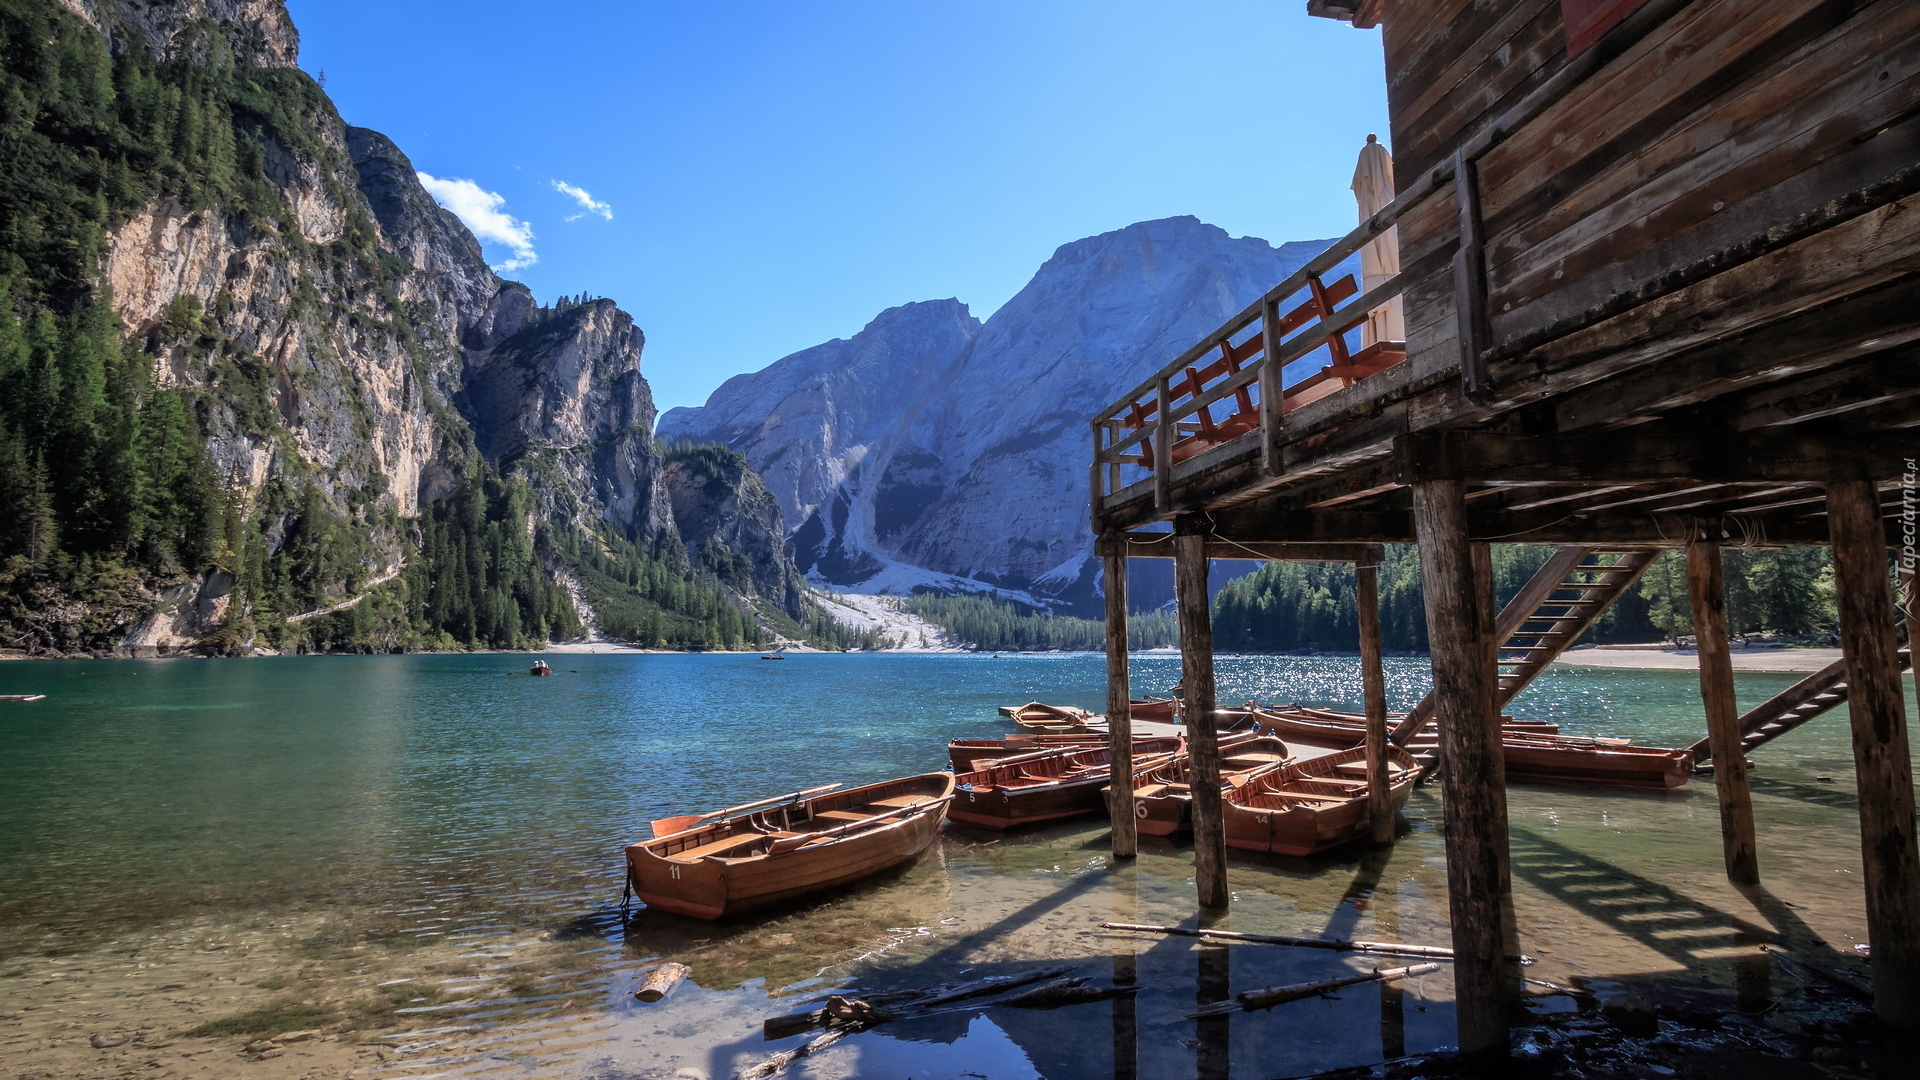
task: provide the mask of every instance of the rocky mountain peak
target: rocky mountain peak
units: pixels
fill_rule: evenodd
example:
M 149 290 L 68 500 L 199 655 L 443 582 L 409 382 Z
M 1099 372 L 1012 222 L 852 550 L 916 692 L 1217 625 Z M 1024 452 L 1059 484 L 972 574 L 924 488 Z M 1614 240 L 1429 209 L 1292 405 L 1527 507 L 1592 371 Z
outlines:
M 1016 295 L 969 334 L 953 335 L 950 315 L 915 304 L 887 311 L 852 340 L 829 342 L 728 381 L 700 409 L 676 409 L 661 420 L 662 436 L 720 441 L 742 450 L 788 512 L 800 567 L 827 581 L 877 590 L 998 588 L 1077 607 L 1098 595 L 1085 491 L 1088 417 L 1269 289 L 1326 246 L 1315 240 L 1278 246 L 1183 216 L 1141 222 L 1060 246 Z
M 291 68 L 298 62 L 299 35 L 282 0 L 59 0 L 62 5 L 103 33 L 116 57 L 130 47 L 147 47 L 157 59 L 221 65 L 222 61 L 250 66 Z

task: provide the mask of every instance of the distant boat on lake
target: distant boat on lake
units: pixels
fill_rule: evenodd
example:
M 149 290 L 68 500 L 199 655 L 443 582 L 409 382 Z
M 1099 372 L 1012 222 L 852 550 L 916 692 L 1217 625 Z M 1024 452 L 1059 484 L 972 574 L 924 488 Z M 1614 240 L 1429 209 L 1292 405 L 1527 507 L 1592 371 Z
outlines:
M 550 676 L 553 672 L 552 668 L 543 660 L 534 662 L 530 670 L 530 675 L 538 677 L 545 676 Z

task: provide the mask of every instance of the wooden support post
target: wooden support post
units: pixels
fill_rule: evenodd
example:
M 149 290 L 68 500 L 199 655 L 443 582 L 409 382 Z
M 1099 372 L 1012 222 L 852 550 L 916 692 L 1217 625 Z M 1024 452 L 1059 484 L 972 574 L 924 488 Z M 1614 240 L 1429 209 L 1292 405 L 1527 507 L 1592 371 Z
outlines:
M 1387 711 L 1383 667 L 1376 564 L 1372 559 L 1356 563 L 1356 597 L 1366 731 L 1368 795 L 1371 839 L 1376 843 L 1388 843 L 1394 838 L 1395 818 L 1389 795 Z
M 1184 517 L 1175 521 L 1175 586 L 1182 659 L 1183 706 L 1190 754 L 1190 782 L 1198 901 L 1202 908 L 1225 908 L 1230 898 L 1226 881 L 1224 829 L 1221 804 L 1212 641 L 1208 587 L 1208 561 L 1204 523 Z
M 1687 568 L 1692 617 L 1696 634 L 1701 692 L 1704 703 L 1715 785 L 1718 792 L 1724 863 L 1728 878 L 1739 885 L 1760 883 L 1754 817 L 1727 634 L 1721 549 L 1718 541 L 1696 537 L 1687 547 Z
M 1471 1058 L 1502 1058 L 1508 1049 L 1510 988 L 1504 949 L 1508 877 L 1508 826 L 1503 756 L 1498 725 L 1493 647 L 1483 627 L 1487 582 L 1478 581 L 1468 537 L 1464 485 L 1457 480 L 1425 480 L 1412 484 L 1414 519 L 1420 549 L 1445 790 L 1444 830 L 1455 968 L 1456 1014 L 1460 1052 Z
M 1156 402 L 1155 425 L 1152 429 L 1153 490 L 1156 508 L 1163 513 L 1171 509 L 1172 444 L 1178 437 L 1178 425 L 1170 419 L 1172 395 L 1169 377 L 1162 375 L 1156 381 Z
M 1920 1032 L 1920 849 L 1916 846 L 1915 799 L 1890 585 L 1886 535 L 1876 485 L 1870 481 L 1841 481 L 1827 485 L 1827 504 L 1843 655 L 1847 662 L 1848 701 L 1855 759 L 1875 1011 L 1881 1020 L 1901 1031 Z
M 1277 300 L 1269 300 L 1262 307 L 1262 359 L 1258 379 L 1260 390 L 1260 414 L 1263 467 L 1269 475 L 1278 476 L 1285 472 L 1283 448 L 1284 430 L 1284 374 L 1282 366 L 1273 359 L 1280 355 L 1283 337 L 1280 327 L 1281 316 Z
M 1103 427 L 1101 421 L 1095 419 L 1091 426 L 1093 452 L 1089 475 L 1090 521 L 1092 531 L 1097 535 L 1105 530 L 1105 491 L 1103 486 L 1102 439 Z
M 1137 826 L 1133 804 L 1133 772 L 1129 766 L 1132 751 L 1128 643 L 1128 617 L 1126 575 L 1127 560 L 1122 545 L 1116 540 L 1107 545 L 1104 555 L 1105 627 L 1108 685 L 1106 714 L 1109 728 L 1110 759 L 1114 764 L 1111 774 L 1109 807 L 1112 851 L 1116 858 L 1134 858 L 1137 848 Z
M 1476 166 L 1463 149 L 1456 151 L 1453 160 L 1459 239 L 1453 265 L 1454 300 L 1461 357 L 1462 389 L 1471 400 L 1487 401 L 1492 393 L 1485 366 L 1484 354 L 1491 336 L 1488 327 L 1486 274 L 1484 259 L 1484 233 L 1481 216 Z

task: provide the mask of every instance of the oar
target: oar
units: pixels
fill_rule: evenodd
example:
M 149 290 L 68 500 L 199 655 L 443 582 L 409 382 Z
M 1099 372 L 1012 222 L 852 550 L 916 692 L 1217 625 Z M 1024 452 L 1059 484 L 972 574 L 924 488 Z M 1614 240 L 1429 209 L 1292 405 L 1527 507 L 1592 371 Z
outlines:
M 948 794 L 871 815 L 858 821 L 815 832 L 802 833 L 795 836 L 778 838 L 769 845 L 768 854 L 780 854 L 806 846 L 823 839 L 831 838 L 866 828 L 877 822 L 896 817 L 910 816 L 951 801 L 955 796 Z
M 738 813 L 796 801 L 811 796 L 828 792 L 843 786 L 837 782 L 740 805 L 702 815 L 687 815 L 656 820 L 649 823 L 655 838 L 686 830 L 698 823 L 729 817 Z

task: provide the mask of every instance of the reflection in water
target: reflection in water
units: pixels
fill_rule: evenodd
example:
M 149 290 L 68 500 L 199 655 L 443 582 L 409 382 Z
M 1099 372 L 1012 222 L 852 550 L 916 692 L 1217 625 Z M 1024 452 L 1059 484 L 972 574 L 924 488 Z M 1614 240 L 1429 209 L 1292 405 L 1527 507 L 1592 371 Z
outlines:
M 1195 1021 L 1196 1061 L 1196 1080 L 1227 1080 L 1231 1071 L 1231 1015 L 1202 1017 Z M 1202 939 L 1194 945 L 1197 967 L 1195 1002 L 1202 1006 L 1225 1000 L 1231 996 L 1231 951 L 1224 942 Z M 1229 913 L 1208 911 L 1199 915 L 1198 926 L 1209 929 L 1231 930 Z
M 1113 1080 L 1138 1080 L 1137 994 L 1127 993 L 1112 999 L 1112 1018 Z M 1120 860 L 1109 879 L 1112 898 L 1111 922 L 1138 923 L 1137 877 L 1131 860 Z M 1117 988 L 1138 986 L 1137 962 L 1133 939 L 1126 935 L 1114 935 L 1112 960 L 1112 982 Z
M 51 1044 L 104 1024 L 174 1030 L 271 1007 L 310 1007 L 347 1028 L 342 1069 L 377 1080 L 424 1074 L 592 1077 L 730 1073 L 798 1041 L 762 1039 L 762 1019 L 812 1007 L 827 993 L 869 994 L 1062 963 L 1093 981 L 1138 984 L 1139 994 L 1045 1012 L 978 1008 L 868 1031 L 787 1073 L 797 1079 L 875 1075 L 1113 1078 L 1303 1075 L 1452 1044 L 1448 972 L 1194 1024 L 1193 1004 L 1247 989 L 1333 977 L 1372 965 L 1340 954 L 1106 933 L 1098 921 L 1180 924 L 1194 918 L 1191 847 L 1143 838 L 1138 859 L 1109 867 L 1104 825 L 1087 820 L 1002 836 L 954 829 L 919 862 L 780 916 L 714 925 L 645 911 L 619 929 L 620 849 L 647 820 L 834 779 L 856 783 L 939 768 L 947 738 L 1004 734 L 994 705 L 1036 699 L 1095 706 L 1104 700 L 1104 659 L 1088 656 L 795 656 L 780 666 L 729 656 L 575 656 L 555 679 L 525 679 L 522 659 L 502 656 L 0 664 L 0 693 L 49 692 L 48 700 L 0 714 L 0 990 L 0 1008 L 29 1029 L 20 1046 Z M 1772 939 L 1845 970 L 1864 932 L 1847 721 L 1838 711 L 1759 751 L 1754 790 L 1768 883 L 1743 893 L 1722 881 L 1712 790 L 1657 796 L 1516 786 L 1510 797 L 1519 941 L 1551 982 L 1674 976 L 1730 1009 L 1765 1009 L 1778 986 L 1753 945 Z M 1235 930 L 1447 943 L 1440 797 L 1419 790 L 1396 844 L 1295 861 L 1236 852 L 1228 861 Z M 1553 669 L 1537 680 L 1511 711 L 1586 732 L 1682 746 L 1701 733 L 1694 674 Z M 1220 657 L 1221 696 L 1358 706 L 1352 658 Z M 690 963 L 695 975 L 658 1006 L 632 1002 L 633 984 L 662 957 Z M 1399 708 L 1426 689 L 1424 660 L 1391 658 L 1388 683 Z M 1178 657 L 1149 654 L 1135 663 L 1142 686 L 1175 682 Z M 1742 704 L 1756 704 L 1795 677 L 1741 674 Z M 67 1076 L 65 1062 L 20 1061 L 19 1069 Z

